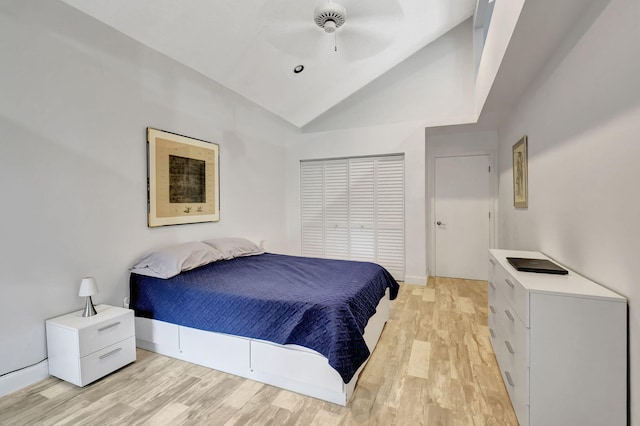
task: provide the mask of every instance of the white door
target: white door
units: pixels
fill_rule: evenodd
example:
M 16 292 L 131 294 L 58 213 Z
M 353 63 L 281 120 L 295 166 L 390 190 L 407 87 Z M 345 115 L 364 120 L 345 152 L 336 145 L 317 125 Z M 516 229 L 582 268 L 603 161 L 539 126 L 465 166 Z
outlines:
M 404 280 L 405 258 L 404 203 L 405 199 L 404 190 L 404 157 L 396 157 L 380 158 L 376 163 L 376 262 L 382 265 L 398 280 Z
M 350 160 L 349 177 L 349 201 L 350 223 L 351 260 L 375 262 L 375 218 L 376 214 L 375 203 L 375 163 L 373 159 L 367 158 Z
M 490 175 L 490 162 L 488 154 L 475 156 L 441 157 L 435 159 L 435 263 L 435 276 L 487 280 L 487 252 L 490 246 L 491 212 Z
M 348 164 L 347 160 L 324 161 L 324 227 L 325 231 L 324 242 L 325 248 L 324 253 L 324 257 L 337 259 L 349 259 L 349 219 Z
M 314 257 L 324 257 L 324 183 L 323 179 L 324 171 L 324 165 L 320 162 L 303 162 L 301 165 L 301 206 L 302 238 L 302 252 L 305 256 Z

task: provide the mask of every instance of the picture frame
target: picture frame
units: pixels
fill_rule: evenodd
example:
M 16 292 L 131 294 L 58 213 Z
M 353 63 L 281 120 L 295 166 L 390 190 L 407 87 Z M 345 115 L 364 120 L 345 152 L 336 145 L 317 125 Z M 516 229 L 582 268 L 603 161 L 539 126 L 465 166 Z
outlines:
M 156 227 L 170 225 L 220 221 L 219 198 L 219 145 L 214 143 L 192 138 L 158 129 L 147 127 L 148 186 L 147 190 L 148 200 L 148 227 Z
M 513 183 L 514 205 L 515 208 L 528 208 L 528 139 L 525 134 L 517 143 L 513 145 Z

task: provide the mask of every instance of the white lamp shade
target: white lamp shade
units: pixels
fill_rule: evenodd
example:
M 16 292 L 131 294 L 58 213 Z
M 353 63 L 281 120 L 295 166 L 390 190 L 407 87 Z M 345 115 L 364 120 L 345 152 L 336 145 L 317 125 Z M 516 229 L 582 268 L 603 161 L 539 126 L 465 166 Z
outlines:
M 92 296 L 98 294 L 98 288 L 94 277 L 86 277 L 82 279 L 79 292 L 80 297 Z

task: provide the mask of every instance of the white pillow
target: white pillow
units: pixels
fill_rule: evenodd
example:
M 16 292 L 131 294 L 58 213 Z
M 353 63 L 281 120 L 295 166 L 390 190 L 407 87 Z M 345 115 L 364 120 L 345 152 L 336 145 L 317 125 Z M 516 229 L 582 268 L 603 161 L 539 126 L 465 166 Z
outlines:
M 265 253 L 263 249 L 250 241 L 243 238 L 216 238 L 203 241 L 205 243 L 218 250 L 223 255 L 225 259 L 230 259 L 237 257 L 256 255 Z
M 131 267 L 130 271 L 138 274 L 161 278 L 170 278 L 178 274 L 182 271 L 186 271 L 224 258 L 224 256 L 217 250 L 209 245 L 199 242 L 189 242 L 168 247 L 149 254 L 140 259 L 136 264 Z

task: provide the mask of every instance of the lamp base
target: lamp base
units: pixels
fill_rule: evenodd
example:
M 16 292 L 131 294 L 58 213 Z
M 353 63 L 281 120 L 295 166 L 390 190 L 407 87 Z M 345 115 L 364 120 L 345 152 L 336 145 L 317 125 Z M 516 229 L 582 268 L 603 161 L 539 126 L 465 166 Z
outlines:
M 82 317 L 88 317 L 92 316 L 97 315 L 97 313 L 94 306 L 90 295 L 86 297 L 86 302 L 85 307 L 82 314 Z

